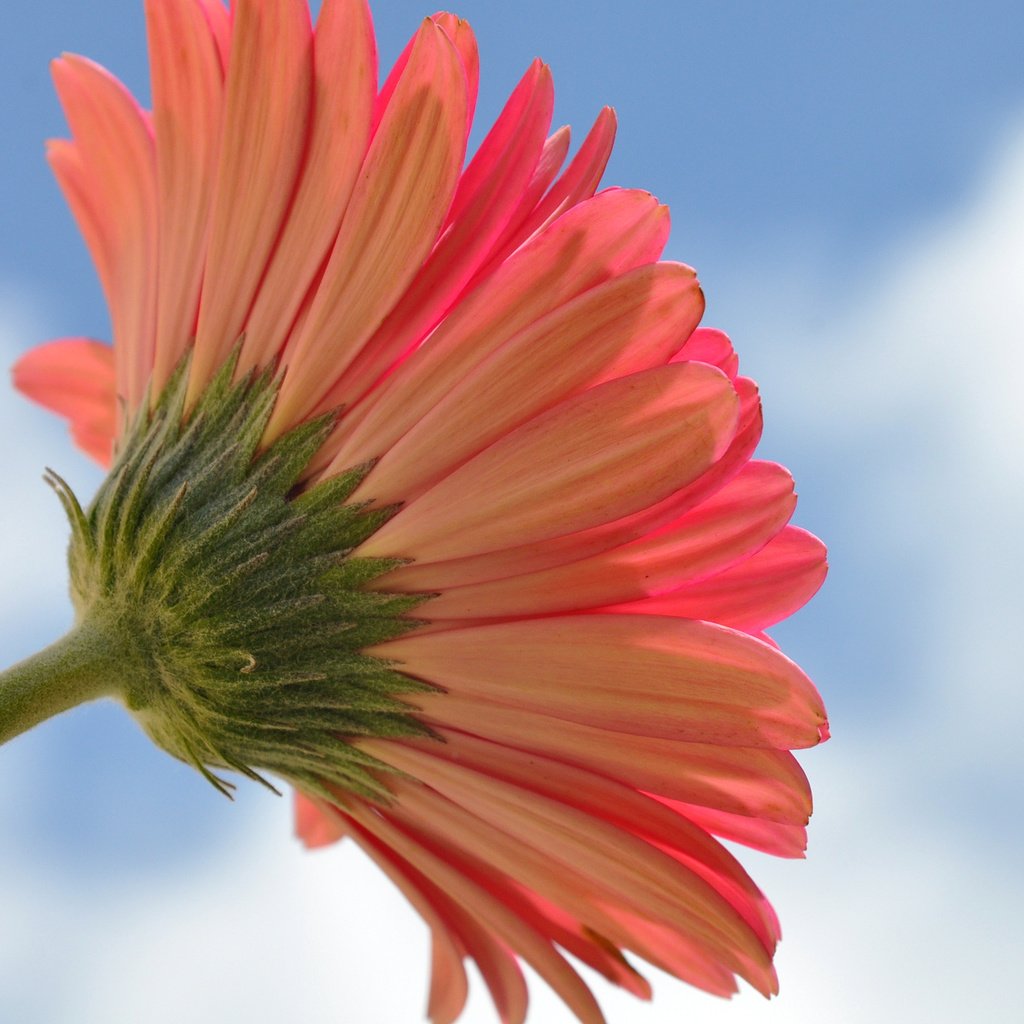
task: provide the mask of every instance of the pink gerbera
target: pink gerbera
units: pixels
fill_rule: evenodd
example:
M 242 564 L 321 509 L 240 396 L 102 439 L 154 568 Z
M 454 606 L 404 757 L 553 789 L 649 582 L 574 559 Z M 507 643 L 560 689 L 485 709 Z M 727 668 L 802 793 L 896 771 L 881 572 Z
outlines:
M 622 954 L 628 951 L 705 990 L 727 996 L 740 976 L 765 995 L 775 992 L 776 917 L 764 897 L 716 835 L 785 857 L 802 854 L 811 797 L 791 751 L 826 737 L 825 711 L 811 682 L 762 632 L 811 597 L 826 574 L 823 545 L 788 522 L 796 504 L 790 475 L 778 465 L 751 459 L 760 431 L 760 401 L 722 332 L 698 327 L 704 302 L 692 269 L 659 259 L 668 235 L 668 211 L 643 191 L 597 188 L 613 142 L 614 114 L 605 109 L 565 170 L 569 129 L 549 133 L 554 98 L 548 67 L 532 63 L 469 164 L 463 167 L 477 89 L 478 57 L 470 26 L 448 13 L 425 20 L 378 91 L 373 31 L 365 0 L 325 0 L 314 31 L 302 0 L 147 0 L 154 111 L 143 111 L 114 77 L 81 57 L 63 56 L 53 69 L 73 138 L 50 143 L 49 158 L 91 250 L 110 306 L 114 343 L 65 338 L 28 352 L 13 371 L 21 391 L 69 419 L 76 443 L 113 469 L 88 510 L 52 475 L 73 525 L 70 565 L 77 624 L 64 640 L 0 677 L 0 740 L 82 700 L 107 694 L 122 699 L 158 743 L 224 788 L 220 770 L 280 778 L 295 788 L 298 832 L 311 847 L 349 836 L 386 872 L 428 922 L 433 940 L 432 1021 L 455 1021 L 466 999 L 465 957 L 476 961 L 504 1022 L 523 1021 L 528 999 L 518 960 L 529 962 L 585 1023 L 603 1019 L 593 996 L 563 955 L 569 953 L 642 998 L 650 988 Z

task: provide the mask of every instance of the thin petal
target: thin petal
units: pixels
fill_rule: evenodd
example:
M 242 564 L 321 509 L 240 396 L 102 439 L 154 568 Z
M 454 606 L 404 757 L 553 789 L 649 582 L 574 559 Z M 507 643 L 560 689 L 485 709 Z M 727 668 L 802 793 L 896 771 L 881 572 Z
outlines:
M 573 533 L 618 518 L 655 503 L 702 472 L 727 446 L 735 423 L 736 399 L 728 380 L 717 371 L 701 363 L 659 367 L 606 382 L 541 414 L 486 449 L 394 516 L 363 545 L 359 552 L 368 556 L 407 557 L 426 562 L 455 558 Z
M 269 442 L 312 410 L 376 330 L 410 282 L 433 245 L 450 204 L 465 151 L 466 85 L 460 57 L 445 33 L 428 19 L 421 29 L 406 68 L 367 154 L 328 265 L 300 337 L 283 355 L 288 367 L 265 438 Z
M 807 833 L 804 825 L 781 822 L 734 813 L 714 808 L 691 805 L 675 800 L 663 800 L 709 832 L 727 839 L 776 856 L 794 859 L 804 857 L 807 846 Z
M 621 190 L 600 195 L 574 209 L 510 258 L 492 278 L 463 298 L 427 341 L 357 408 L 347 415 L 332 443 L 325 445 L 323 466 L 329 453 L 333 459 L 327 473 L 340 472 L 379 456 L 432 408 L 453 386 L 508 338 L 586 290 L 631 269 L 656 260 L 666 241 L 668 229 L 668 211 L 646 193 Z
M 77 444 L 104 466 L 110 463 L 115 433 L 116 405 L 114 354 L 110 345 L 84 338 L 70 338 L 53 341 L 35 348 L 22 355 L 12 369 L 13 385 L 26 396 L 69 420 Z
M 761 432 L 761 410 L 756 388 L 747 378 L 739 377 L 732 383 L 740 399 L 736 430 L 725 452 L 694 480 L 653 505 L 618 520 L 570 535 L 438 563 L 413 563 L 400 567 L 379 580 L 382 586 L 402 591 L 442 592 L 450 588 L 536 571 L 573 562 L 633 541 L 669 524 L 713 495 L 742 469 L 750 459 Z
M 156 292 L 156 172 L 152 133 L 148 118 L 122 84 L 98 65 L 69 54 L 51 65 L 55 84 L 74 136 L 75 159 L 67 148 L 51 149 L 52 162 L 62 184 L 69 183 L 69 200 L 77 217 L 83 205 L 89 210 L 79 220 L 94 256 L 107 299 L 113 327 L 118 392 L 123 395 L 129 416 L 138 406 L 152 367 Z M 73 180 L 68 182 L 64 171 L 69 171 Z
M 323 4 L 315 29 L 313 53 L 313 103 L 308 145 L 297 190 L 245 327 L 245 338 L 237 373 L 271 364 L 286 339 L 305 295 L 333 245 L 368 146 L 376 87 L 376 47 L 369 10 L 364 0 L 329 0 Z
M 210 218 L 210 237 L 189 386 L 189 402 L 195 399 L 237 343 L 291 199 L 307 139 L 312 89 L 312 33 L 306 0 L 236 0 L 220 151 Z
M 523 209 L 520 219 L 511 221 L 505 232 L 495 245 L 487 265 L 480 272 L 481 279 L 488 276 L 496 265 L 505 259 L 536 232 L 541 230 L 575 205 L 593 196 L 604 173 L 613 148 L 617 127 L 615 112 L 611 107 L 605 107 L 601 111 L 576 155 L 564 173 L 532 209 Z
M 477 856 L 553 900 L 564 895 L 574 904 L 580 887 L 591 893 L 590 906 L 577 906 L 598 929 L 601 920 L 593 911 L 602 906 L 628 908 L 675 931 L 677 935 L 766 992 L 774 986 L 768 952 L 733 907 L 714 888 L 666 854 L 633 835 L 580 809 L 463 765 L 443 760 L 398 743 L 385 752 L 379 743 L 370 748 L 454 804 L 505 835 L 492 835 L 477 849 L 470 833 L 453 833 Z M 401 788 L 400 810 L 409 806 L 405 787 Z M 439 819 L 430 831 L 443 827 Z M 573 881 L 562 880 L 570 873 Z
M 508 432 L 567 397 L 608 380 L 665 363 L 700 318 L 704 301 L 692 270 L 679 264 L 662 263 L 645 266 L 586 292 L 513 337 L 458 384 L 380 460 L 365 483 L 362 491 L 382 503 L 407 501 Z
M 639 599 L 721 571 L 758 550 L 787 523 L 796 503 L 791 476 L 781 467 L 771 463 L 751 462 L 736 478 L 703 503 L 671 524 L 628 545 L 613 548 L 581 560 L 545 570 L 447 589 L 431 601 L 428 613 L 432 620 L 507 617 L 591 608 Z M 717 615 L 685 615 L 725 622 Z
M 579 977 L 543 936 L 539 934 L 516 913 L 424 845 L 413 836 L 389 822 L 382 813 L 374 814 L 356 804 L 349 812 L 358 823 L 415 867 L 468 912 L 476 916 L 504 942 L 531 964 L 565 1002 L 583 1024 L 604 1024 L 604 1018 L 593 996 Z M 401 816 L 401 803 L 394 813 Z
M 146 8 L 152 82 L 158 189 L 158 244 L 157 313 L 151 401 L 155 401 L 194 335 L 209 229 L 209 221 L 220 136 L 224 88 L 219 46 L 201 6 L 190 0 L 147 0 Z
M 507 221 L 536 164 L 551 117 L 554 99 L 550 71 L 538 60 L 526 74 L 461 179 L 452 206 L 447 227 L 419 273 L 373 337 L 321 403 L 324 408 L 348 406 L 362 396 L 395 361 L 417 344 L 452 307 Z
M 760 892 L 740 865 L 715 839 L 664 804 L 599 774 L 566 763 L 559 758 L 547 758 L 445 728 L 438 733 L 443 743 L 433 740 L 400 744 L 401 750 L 391 741 L 371 741 L 363 748 L 386 762 L 393 761 L 415 776 L 431 783 L 429 758 L 439 758 L 451 766 L 457 778 L 469 771 L 475 773 L 474 784 L 492 778 L 536 793 L 649 842 L 673 855 L 686 870 L 706 882 L 742 919 L 770 955 L 778 942 L 777 920 Z M 721 907 L 730 928 L 736 924 L 731 914 Z M 419 770 L 425 763 L 428 767 L 425 775 Z
M 786 749 L 816 745 L 826 720 L 820 697 L 803 672 L 781 653 L 746 635 L 709 623 L 650 616 L 596 614 L 520 621 L 404 637 L 372 648 L 369 652 L 396 661 L 404 673 L 433 683 L 457 695 L 475 696 L 612 731 L 705 743 Z
M 708 619 L 747 632 L 755 632 L 784 619 L 803 606 L 819 589 L 827 572 L 826 549 L 818 539 L 806 531 L 790 526 L 754 555 L 716 575 L 657 597 L 621 606 L 618 610 L 638 613 Z
M 523 707 L 448 691 L 418 695 L 414 700 L 424 721 L 435 729 L 451 727 L 589 769 L 642 791 L 747 817 L 760 817 L 788 824 L 805 825 L 812 809 L 809 783 L 795 758 L 788 751 L 686 742 L 675 739 L 597 728 Z

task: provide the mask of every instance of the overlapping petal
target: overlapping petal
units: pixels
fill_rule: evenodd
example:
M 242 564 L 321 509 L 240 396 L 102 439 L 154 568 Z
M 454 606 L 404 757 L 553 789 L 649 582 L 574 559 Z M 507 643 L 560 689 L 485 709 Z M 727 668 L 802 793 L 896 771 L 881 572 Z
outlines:
M 190 403 L 234 353 L 237 376 L 273 374 L 278 389 L 263 447 L 315 416 L 334 416 L 324 443 L 302 473 L 299 490 L 356 470 L 360 481 L 350 500 L 380 516 L 380 527 L 346 557 L 387 560 L 372 589 L 416 596 L 400 625 L 359 652 L 416 690 L 399 697 L 418 724 L 414 736 L 337 735 L 376 772 L 381 799 L 326 783 L 296 796 L 296 829 L 309 847 L 354 840 L 401 890 L 431 928 L 433 977 L 427 1013 L 436 1024 L 456 1021 L 469 992 L 464 960 L 476 962 L 503 1022 L 523 1022 L 528 996 L 519 961 L 531 964 L 584 1023 L 603 1020 L 594 996 L 564 955 L 568 953 L 642 999 L 652 990 L 626 957 L 629 952 L 715 994 L 731 995 L 739 976 L 767 996 L 778 990 L 772 959 L 780 928 L 768 901 L 719 838 L 785 857 L 803 856 L 812 797 L 792 752 L 828 737 L 824 707 L 808 677 L 762 632 L 809 600 L 826 574 L 824 546 L 789 521 L 796 503 L 791 477 L 781 466 L 751 459 L 761 435 L 761 400 L 725 333 L 699 325 L 705 302 L 692 269 L 660 259 L 669 234 L 668 210 L 641 190 L 598 189 L 616 133 L 615 113 L 604 108 L 569 163 L 569 128 L 550 130 L 554 99 L 550 69 L 531 63 L 471 160 L 465 162 L 481 68 L 470 25 L 445 11 L 424 20 L 378 90 L 375 41 L 366 0 L 324 0 L 314 28 L 302 0 L 146 0 L 155 107 L 149 116 L 110 75 L 81 58 L 63 57 L 54 71 L 73 139 L 51 143 L 49 158 L 84 234 L 110 306 L 115 346 L 72 337 L 32 350 L 15 366 L 16 387 L 69 420 L 76 443 L 106 464 L 149 388 L 154 404 L 181 359 L 188 358 Z

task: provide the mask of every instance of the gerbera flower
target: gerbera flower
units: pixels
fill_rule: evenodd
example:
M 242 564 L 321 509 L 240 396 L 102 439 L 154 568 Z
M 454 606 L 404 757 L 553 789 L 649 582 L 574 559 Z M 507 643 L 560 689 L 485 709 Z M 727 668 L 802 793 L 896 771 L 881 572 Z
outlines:
M 760 434 L 760 401 L 724 334 L 699 326 L 704 300 L 691 268 L 661 261 L 669 215 L 647 192 L 597 188 L 614 139 L 614 114 L 604 109 L 567 167 L 568 128 L 549 134 L 554 96 L 548 67 L 534 62 L 465 168 L 479 66 L 470 26 L 448 13 L 425 20 L 379 90 L 371 18 L 363 0 L 325 0 L 314 30 L 300 0 L 147 0 L 154 111 L 143 111 L 112 76 L 83 58 L 64 56 L 53 67 L 73 138 L 51 143 L 48 156 L 86 238 L 110 306 L 114 344 L 66 338 L 28 352 L 13 371 L 20 390 L 69 419 L 75 441 L 112 471 L 88 510 L 51 474 L 72 523 L 70 565 L 77 624 L 65 640 L 0 677 L 0 739 L 83 700 L 110 694 L 124 701 L 156 741 L 224 789 L 223 769 L 294 786 L 299 835 L 312 847 L 350 836 L 393 879 L 428 923 L 433 939 L 432 1021 L 455 1021 L 466 998 L 465 958 L 476 961 L 504 1021 L 523 1021 L 528 1000 L 518 961 L 529 962 L 583 1022 L 602 1020 L 596 1001 L 564 955 L 570 954 L 642 998 L 650 989 L 623 954 L 630 952 L 713 994 L 731 994 L 739 976 L 765 995 L 775 992 L 776 915 L 720 837 L 783 856 L 801 855 L 811 795 L 791 751 L 826 737 L 826 716 L 814 687 L 762 632 L 811 597 L 826 572 L 821 542 L 788 523 L 796 501 L 785 469 L 751 458 Z

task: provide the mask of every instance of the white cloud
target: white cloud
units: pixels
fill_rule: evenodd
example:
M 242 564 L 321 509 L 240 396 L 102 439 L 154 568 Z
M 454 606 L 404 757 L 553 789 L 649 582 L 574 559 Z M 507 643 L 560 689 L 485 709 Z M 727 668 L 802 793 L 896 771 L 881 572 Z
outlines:
M 1016 395 L 1024 364 L 1024 132 L 1016 132 L 970 201 L 891 251 L 832 308 L 811 308 L 795 289 L 758 297 L 756 330 L 773 340 L 770 365 L 758 369 L 770 421 L 821 459 L 836 451 L 848 462 L 848 489 L 830 499 L 837 523 L 858 530 L 832 539 L 849 557 L 878 562 L 876 586 L 908 595 L 905 618 L 891 629 L 910 650 L 915 679 L 893 678 L 891 703 L 873 686 L 877 715 L 840 724 L 834 743 L 807 757 L 818 798 L 810 860 L 801 864 L 746 858 L 781 910 L 786 938 L 778 955 L 783 995 L 769 1004 L 748 992 L 726 1005 L 660 978 L 653 1007 L 601 991 L 612 1021 L 813 1022 L 1008 1020 L 1017 1001 L 1005 988 L 1015 969 L 1013 908 L 1021 905 L 1019 826 L 998 844 L 963 813 L 974 798 L 978 817 L 1008 813 L 985 797 L 1021 774 L 1023 604 L 1017 579 L 1024 547 L 1018 529 L 1024 495 L 1024 405 Z M 241 825 L 236 843 L 210 859 L 132 882 L 100 874 L 87 886 L 78 872 L 59 876 L 22 858 L 0 854 L 0 1016 L 32 1023 L 54 1020 L 110 1024 L 227 1021 L 385 1024 L 420 1018 L 425 999 L 427 950 L 424 929 L 385 882 L 352 849 L 305 856 L 288 839 L 287 807 L 272 801 Z M 4 507 L 0 554 L 17 584 L 4 586 L 4 616 L 17 616 L 25 594 L 33 606 L 63 587 L 61 567 L 36 561 L 64 528 L 53 497 L 30 481 L 48 455 L 29 439 L 13 454 L 14 492 L 32 503 Z M 536 984 L 534 1024 L 567 1020 L 559 1005 Z M 22 410 L 3 399 L 0 422 L 8 437 L 29 438 Z M 464 1024 L 494 1021 L 479 985 Z M 895 579 L 884 561 L 898 555 L 921 578 Z M 0 819 L 18 812 L 9 780 L 0 787 Z M 4 762 L 32 771 L 28 750 Z M 844 599 L 870 603 L 877 594 L 860 590 Z M 861 686 L 850 677 L 829 679 L 832 688 Z M 831 584 L 842 594 L 843 566 Z

